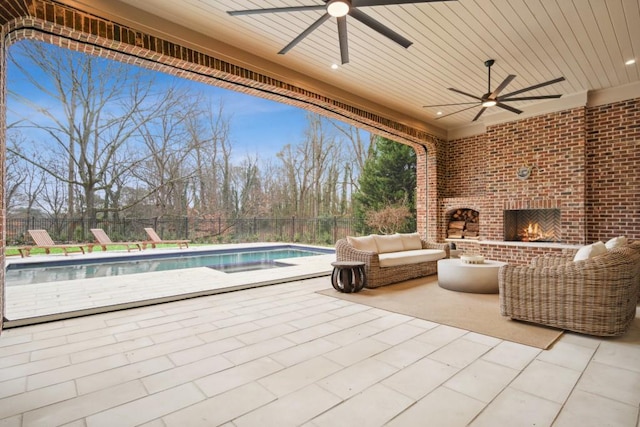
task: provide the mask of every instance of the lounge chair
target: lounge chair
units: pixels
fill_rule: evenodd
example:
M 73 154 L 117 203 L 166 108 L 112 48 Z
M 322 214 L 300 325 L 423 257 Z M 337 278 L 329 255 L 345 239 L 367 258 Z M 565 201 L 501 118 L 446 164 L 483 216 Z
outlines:
M 153 228 L 145 228 L 145 230 L 151 240 L 144 243 L 143 247 L 146 247 L 146 245 L 151 245 L 152 248 L 156 248 L 156 244 L 177 244 L 181 250 L 184 247 L 188 248 L 190 240 L 164 240 L 160 238 L 160 237 Z
M 30 255 L 30 251 L 35 248 L 39 248 L 44 249 L 46 254 L 49 254 L 51 249 L 55 248 L 62 249 L 65 256 L 72 252 L 78 252 L 85 253 L 84 246 L 89 246 L 89 251 L 91 251 L 91 245 L 73 244 L 56 244 L 46 230 L 27 230 L 35 244 L 32 246 L 23 246 L 18 248 L 21 257 L 27 257 Z M 71 250 L 76 248 L 78 250 Z
M 94 236 L 96 240 L 96 245 L 101 247 L 104 252 L 107 246 L 125 246 L 128 252 L 135 248 L 139 250 L 143 249 L 144 242 L 122 242 L 118 241 L 114 243 L 103 230 L 99 228 L 95 229 L 91 229 L 91 231 Z

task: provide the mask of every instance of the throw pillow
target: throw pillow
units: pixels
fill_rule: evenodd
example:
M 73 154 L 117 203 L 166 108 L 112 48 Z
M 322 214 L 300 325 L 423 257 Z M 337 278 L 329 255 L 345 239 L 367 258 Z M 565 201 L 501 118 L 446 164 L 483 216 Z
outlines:
M 617 247 L 626 246 L 627 244 L 627 240 L 625 236 L 621 236 L 610 239 L 605 244 L 605 245 L 607 249 L 612 249 Z
M 351 246 L 358 250 L 367 251 L 377 253 L 378 251 L 377 247 L 376 242 L 373 236 L 369 236 L 355 237 L 348 236 L 347 241 Z
M 578 250 L 574 257 L 573 261 L 579 261 L 588 259 L 607 252 L 607 249 L 604 243 L 599 241 L 594 243 L 590 245 L 584 246 Z

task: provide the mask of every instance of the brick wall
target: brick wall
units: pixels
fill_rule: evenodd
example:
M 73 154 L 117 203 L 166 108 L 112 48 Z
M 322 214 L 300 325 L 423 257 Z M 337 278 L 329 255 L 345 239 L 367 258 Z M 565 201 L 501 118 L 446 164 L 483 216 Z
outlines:
M 605 240 L 620 235 L 625 235 L 640 240 L 640 98 L 622 102 L 589 108 L 586 117 L 587 126 L 586 197 L 587 241 Z
M 562 216 L 562 242 L 570 244 L 582 244 L 622 235 L 640 240 L 640 98 L 597 107 L 575 108 L 489 127 L 484 134 L 450 142 L 444 163 L 446 180 L 439 202 L 442 217 L 455 208 L 471 208 L 480 211 L 480 235 L 487 240 L 503 240 L 502 210 L 509 209 L 559 208 Z M 519 166 L 533 166 L 531 177 L 523 181 L 515 175 Z M 442 220 L 438 236 L 444 237 L 446 223 Z M 496 247 L 496 256 L 514 249 Z M 520 258 L 529 259 L 531 254 L 525 254 Z
M 482 135 L 451 141 L 446 160 L 447 182 L 440 203 L 443 215 L 455 208 L 472 208 L 480 211 L 480 236 L 487 240 L 503 240 L 503 209 L 516 209 L 559 208 L 562 212 L 562 238 L 564 242 L 578 244 L 584 242 L 585 220 L 584 206 L 585 200 L 585 108 L 577 108 L 488 127 L 487 132 Z M 515 172 L 523 166 L 532 167 L 531 177 L 522 181 Z M 460 197 L 474 206 L 458 205 Z
M 444 172 L 444 178 L 442 184 L 443 192 L 444 197 L 467 197 L 481 194 L 485 195 L 486 187 L 485 172 L 487 167 L 487 163 L 492 155 L 488 150 L 487 133 L 463 139 L 451 141 L 448 145 L 444 161 L 447 166 Z

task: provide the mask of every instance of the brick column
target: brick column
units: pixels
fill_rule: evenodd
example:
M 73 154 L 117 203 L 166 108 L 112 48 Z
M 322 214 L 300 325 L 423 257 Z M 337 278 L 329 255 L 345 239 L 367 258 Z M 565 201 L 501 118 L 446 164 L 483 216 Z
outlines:
M 416 220 L 417 232 L 426 237 L 430 237 L 427 228 L 427 208 L 428 204 L 427 191 L 427 157 L 428 155 L 427 148 L 423 146 L 415 145 L 414 148 L 416 152 L 416 197 L 415 201 L 416 205 Z
M 6 90 L 6 71 L 7 59 L 6 50 L 8 46 L 5 40 L 6 30 L 6 26 L 0 26 L 0 240 L 0 265 L 4 266 L 5 262 L 5 231 L 6 227 L 5 188 L 5 178 L 6 172 L 5 168 L 6 148 L 6 101 L 7 97 Z M 5 269 L 0 267 L 0 334 L 2 329 L 5 310 Z
M 428 240 L 437 241 L 441 241 L 441 236 L 438 235 L 438 226 L 440 219 L 438 205 L 438 198 L 439 194 L 438 185 L 438 163 L 437 159 L 438 147 L 438 141 L 432 141 L 425 146 L 413 145 L 417 155 L 416 162 L 416 201 L 417 231 Z

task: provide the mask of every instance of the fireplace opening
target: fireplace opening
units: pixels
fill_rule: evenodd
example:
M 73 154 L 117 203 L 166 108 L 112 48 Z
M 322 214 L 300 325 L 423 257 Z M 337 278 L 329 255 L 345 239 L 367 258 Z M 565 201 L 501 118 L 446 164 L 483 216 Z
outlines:
M 447 238 L 454 239 L 472 239 L 476 240 L 479 239 L 479 221 L 480 215 L 478 211 L 466 208 L 461 208 L 450 211 L 448 217 Z
M 504 241 L 510 241 L 537 242 L 561 242 L 561 214 L 560 209 L 528 209 L 524 210 L 504 210 Z

